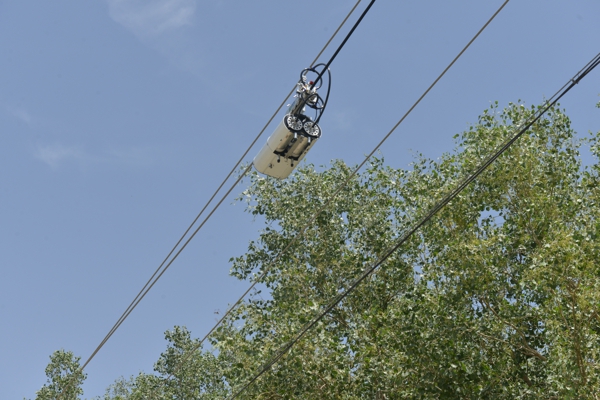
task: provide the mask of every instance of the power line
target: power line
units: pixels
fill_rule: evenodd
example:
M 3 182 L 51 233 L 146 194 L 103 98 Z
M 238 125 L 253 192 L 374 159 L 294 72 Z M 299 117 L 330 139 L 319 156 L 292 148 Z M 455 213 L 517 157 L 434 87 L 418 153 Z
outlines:
M 303 237 L 305 231 L 315 220 L 321 212 L 328 208 L 331 203 L 349 182 L 391 135 L 397 128 L 407 117 L 462 55 L 500 12 L 510 0 L 506 0 L 499 8 L 458 54 L 402 117 L 358 166 L 342 183 L 330 197 L 323 206 L 316 211 L 311 218 L 300 230 L 284 248 L 254 281 L 244 293 L 240 297 L 223 315 L 209 331 L 192 349 L 192 353 L 199 349 L 209 336 L 215 331 L 250 292 L 268 273 L 272 267 L 287 251 L 293 244 Z M 170 376 L 178 370 L 178 367 Z M 182 360 L 186 361 L 189 356 Z
M 121 325 L 157 281 L 176 258 L 183 248 L 175 255 L 167 265 L 167 262 L 188 234 L 204 212 L 239 166 L 252 148 L 282 108 L 287 100 L 295 90 L 296 84 L 286 96 L 260 131 L 210 198 L 159 266 L 148 280 L 97 347 L 81 367 L 81 371 L 85 368 L 98 352 Z M 327 48 L 335 37 L 358 6 L 362 0 L 357 1 L 343 20 L 310 64 L 311 68 Z M 250 166 L 245 171 L 212 211 L 210 215 L 206 218 L 192 236 L 193 237 L 204 224 L 233 188 L 243 177 L 249 171 Z M 184 248 L 191 239 L 191 238 L 184 244 Z
M 355 30 L 360 24 L 376 0 L 372 0 L 365 9 L 352 28 L 334 53 L 329 60 L 324 66 L 321 72 L 315 80 L 315 85 L 323 75 L 325 71 L 327 71 L 329 67 L 335 59 L 344 46 Z
M 221 198 L 208 215 L 190 236 L 164 267 L 158 275 L 154 274 L 156 277 L 151 283 L 147 283 L 145 287 L 147 287 L 137 298 L 132 307 L 126 312 L 121 320 L 111 334 L 116 330 L 145 296 L 180 254 L 187 246 L 208 220 L 237 185 L 249 171 L 252 167 L 251 163 L 240 175 L 237 180 L 233 183 L 229 189 Z M 100 349 L 107 339 L 92 353 L 92 354 L 84 364 L 82 369 L 86 366 Z
M 196 229 L 159 273 L 158 274 L 158 269 L 152 277 L 157 276 L 154 280 L 149 280 L 142 290 L 124 313 L 105 338 L 97 347 L 80 368 L 79 371 L 83 371 L 84 369 L 95 356 L 107 341 L 114 333 L 156 283 L 191 241 L 231 192 L 249 171 L 252 167 L 252 164 L 249 164 L 219 201 Z M 64 392 L 69 388 L 73 381 L 71 379 L 65 389 L 58 395 L 56 400 L 60 400 Z M 174 248 L 170 254 L 175 250 Z
M 591 71 L 600 64 L 600 52 L 594 58 L 547 101 L 545 106 L 537 111 L 532 119 L 514 135 L 503 142 L 496 151 L 486 158 L 473 173 L 465 178 L 450 192 L 439 201 L 420 219 L 414 225 L 404 232 L 394 246 L 389 249 L 379 260 L 359 276 L 349 287 L 334 298 L 323 310 L 320 314 L 302 328 L 295 338 L 282 347 L 268 362 L 264 364 L 256 375 L 245 385 L 230 398 L 233 399 L 237 397 L 253 384 L 257 379 L 265 373 L 278 361 L 312 328 L 345 298 L 357 288 L 359 284 L 401 247 L 412 235 L 423 226 L 470 184 L 475 180 L 499 157 L 524 134 L 527 130 L 545 114 L 547 110 L 553 106 Z

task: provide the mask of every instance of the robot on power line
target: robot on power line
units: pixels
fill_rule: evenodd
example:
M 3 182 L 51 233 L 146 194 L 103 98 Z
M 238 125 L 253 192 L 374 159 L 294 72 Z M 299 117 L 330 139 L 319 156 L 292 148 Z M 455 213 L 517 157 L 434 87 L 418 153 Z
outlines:
M 327 93 L 324 100 L 317 92 L 323 84 L 323 75 L 326 67 L 323 63 L 303 70 L 296 88 L 295 101 L 290 105 L 287 113 L 256 157 L 253 159 L 253 164 L 257 171 L 272 177 L 282 179 L 287 178 L 294 169 L 321 136 L 322 133 L 318 123 L 327 104 L 331 83 L 331 77 L 328 67 L 326 70 L 328 74 Z M 307 107 L 315 111 L 314 120 L 305 114 Z M 308 80 L 308 73 L 314 73 L 318 76 L 315 81 Z M 320 73 L 314 68 L 322 66 L 324 70 Z

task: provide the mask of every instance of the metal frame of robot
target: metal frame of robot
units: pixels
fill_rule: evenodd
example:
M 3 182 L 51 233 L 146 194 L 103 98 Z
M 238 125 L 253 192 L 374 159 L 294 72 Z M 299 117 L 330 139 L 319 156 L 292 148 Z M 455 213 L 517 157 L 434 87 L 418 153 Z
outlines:
M 295 97 L 295 101 L 289 106 L 288 112 L 256 156 L 253 161 L 253 165 L 258 172 L 279 179 L 284 179 L 288 177 L 298 164 L 321 136 L 322 132 L 318 122 L 326 105 L 329 92 L 329 88 L 325 102 L 316 92 L 321 87 L 316 83 L 322 83 L 321 73 L 315 82 L 307 80 L 307 72 L 318 72 L 313 68 L 304 69 L 301 74 L 301 78 L 297 85 Z M 306 106 L 316 111 L 315 121 L 305 114 Z

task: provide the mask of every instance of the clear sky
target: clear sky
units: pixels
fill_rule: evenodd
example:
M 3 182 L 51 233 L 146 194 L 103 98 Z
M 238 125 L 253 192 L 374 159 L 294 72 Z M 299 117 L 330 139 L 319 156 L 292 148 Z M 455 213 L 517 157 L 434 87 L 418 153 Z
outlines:
M 128 0 L 56 1 L 0 0 L 0 370 L 0 399 L 32 398 L 45 381 L 44 369 L 52 352 L 63 347 L 86 360 L 267 120 L 356 1 Z M 600 50 L 600 3 L 596 0 L 513 0 L 382 148 L 387 164 L 406 168 L 417 151 L 434 158 L 454 147 L 452 136 L 467 128 L 492 101 L 537 104 L 551 95 Z M 352 165 L 360 162 L 491 15 L 503 0 L 378 0 L 332 66 L 332 92 L 328 108 L 321 121 L 323 136 L 306 158 L 319 167 L 339 158 Z M 222 312 L 248 285 L 228 276 L 229 257 L 241 255 L 262 227 L 233 202 L 229 198 L 86 369 L 85 397 L 100 395 L 116 378 L 150 370 L 166 345 L 162 333 L 176 325 L 186 325 L 195 336 L 203 336 Z M 600 130 L 600 111 L 593 106 L 600 100 L 600 71 L 595 71 L 561 101 L 579 134 Z M 272 125 L 251 154 L 256 154 L 272 130 Z M 369 2 L 363 0 L 350 24 Z M 248 183 L 246 179 L 234 192 L 238 195 Z M 333 48 L 320 59 L 326 62 Z

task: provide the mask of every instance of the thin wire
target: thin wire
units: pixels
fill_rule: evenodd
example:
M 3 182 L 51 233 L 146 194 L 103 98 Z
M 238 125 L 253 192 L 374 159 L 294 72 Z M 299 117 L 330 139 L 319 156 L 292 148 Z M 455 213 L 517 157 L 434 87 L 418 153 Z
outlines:
M 253 167 L 250 163 L 247 168 L 243 171 L 237 179 L 214 207 L 208 215 L 182 246 L 175 254 L 172 259 L 168 262 L 164 268 L 151 283 L 146 285 L 147 289 L 137 297 L 137 301 L 129 309 L 129 311 L 124 314 L 119 323 L 114 325 L 113 334 L 133 310 L 151 289 L 154 285 L 191 241 L 231 192 L 249 171 Z M 107 340 L 104 340 L 94 351 L 80 368 L 79 370 L 81 373 L 99 351 Z M 56 400 L 61 399 L 63 393 L 65 393 L 74 381 L 71 379 L 65 389 L 57 396 Z
M 338 47 L 334 53 L 330 58 L 316 78 L 310 86 L 310 90 L 321 80 L 324 73 L 328 71 L 329 67 L 335 59 L 347 42 L 368 12 L 376 0 L 371 0 L 371 1 L 357 20 L 349 32 Z M 327 102 L 326 100 L 318 118 L 316 118 L 315 123 L 316 124 L 318 123 L 322 115 Z M 307 104 L 306 103 L 311 96 L 307 96 L 304 100 L 303 104 Z M 329 96 L 329 90 L 328 88 L 327 99 Z M 329 86 L 332 84 L 329 80 Z
M 371 274 L 406 242 L 413 234 L 423 226 L 470 184 L 475 180 L 499 157 L 508 149 L 536 122 L 567 93 L 600 63 L 600 52 L 583 68 L 546 102 L 546 106 L 533 113 L 535 117 L 522 128 L 518 127 L 519 131 L 500 145 L 475 171 L 460 182 L 456 187 L 433 206 L 428 213 L 402 235 L 393 247 L 388 250 L 379 260 L 364 272 L 344 291 L 336 296 L 320 314 L 302 328 L 295 338 L 280 349 L 272 359 L 268 361 L 252 379 L 230 398 L 233 399 L 237 397 L 273 366 L 279 360 L 313 327 L 321 320 L 346 297 L 357 288 L 359 284 Z
M 79 369 L 81 373 L 89 363 L 95 356 L 114 332 L 115 332 L 150 290 L 171 265 L 179 255 L 187 246 L 208 220 L 237 185 L 250 170 L 253 164 L 249 164 L 247 168 L 243 171 L 237 179 L 214 207 L 208 215 L 177 252 L 164 268 L 152 282 L 149 282 L 143 287 L 147 289 L 139 293 L 136 297 L 137 301 L 134 301 L 114 326 L 110 333 L 98 346 Z M 57 396 L 56 400 L 61 399 L 63 394 L 69 389 L 74 379 L 71 379 L 63 391 Z M 157 274 L 155 273 L 153 277 Z
M 148 287 L 129 311 L 122 320 L 117 327 L 118 328 L 121 324 L 145 296 L 176 259 L 215 212 L 231 192 L 249 171 L 253 167 L 250 163 L 247 168 L 243 171 L 235 182 L 231 186 L 201 223 L 180 248 Z M 101 346 L 99 346 L 83 365 L 82 369 L 87 365 L 99 350 Z
M 365 9 L 354 25 L 337 49 L 323 68 L 323 69 L 316 79 L 314 80 L 315 84 L 321 79 L 324 72 L 328 70 L 329 67 L 335 59 L 344 46 L 355 30 L 362 21 L 365 16 L 369 11 L 372 6 L 376 0 L 372 0 Z
M 320 57 L 340 30 L 344 25 L 348 19 L 353 13 L 357 7 L 361 2 L 361 0 L 358 0 L 335 31 L 328 41 L 322 49 L 318 54 L 310 65 L 312 67 Z
M 297 86 L 295 84 L 260 131 L 210 198 L 162 262 L 135 297 L 88 359 L 81 368 L 82 371 L 131 313 L 148 291 L 156 282 L 164 272 L 163 270 L 153 283 L 152 281 L 181 243 L 222 188 L 242 162 L 252 148 L 282 108 Z M 327 48 L 356 9 L 362 0 L 357 1 L 343 20 L 319 52 L 310 65 L 312 67 Z M 164 269 L 168 268 L 173 260 Z M 61 396 L 59 394 L 58 400 Z
M 213 327 L 197 344 L 192 351 L 198 350 L 206 339 L 215 331 L 250 292 L 270 271 L 272 267 L 287 251 L 293 244 L 303 237 L 305 231 L 315 220 L 331 203 L 349 182 L 391 135 L 421 101 L 454 64 L 467 49 L 499 13 L 510 0 L 506 0 L 502 5 L 468 43 L 427 89 L 377 145 L 357 168 L 350 174 L 329 198 L 326 202 L 301 229 L 296 235 L 254 281 L 250 286 L 240 297 L 224 314 Z

